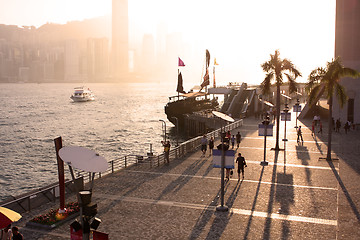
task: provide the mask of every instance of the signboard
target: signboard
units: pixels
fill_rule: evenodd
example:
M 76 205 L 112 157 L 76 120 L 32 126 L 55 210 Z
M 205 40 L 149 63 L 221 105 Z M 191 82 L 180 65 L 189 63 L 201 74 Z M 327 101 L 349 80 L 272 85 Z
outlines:
M 259 127 L 258 136 L 265 136 L 265 125 L 263 124 L 259 124 L 258 127 Z M 268 126 L 267 124 L 267 129 L 266 134 L 267 132 L 266 136 L 273 136 L 273 124 L 269 124 Z
M 81 229 L 77 231 L 74 230 L 72 226 L 70 226 L 70 230 L 71 238 L 69 239 L 74 240 L 82 240 L 83 238 L 82 230 Z
M 301 112 L 301 105 L 297 105 L 296 103 L 293 107 L 293 112 Z
M 286 121 L 291 121 L 291 114 L 292 113 L 288 112 L 286 114 Z M 285 112 L 282 112 L 281 115 L 281 121 L 285 121 Z
M 96 231 L 93 231 L 93 240 L 108 240 L 109 238 L 108 234 Z
M 234 168 L 234 161 L 235 151 L 233 150 L 228 150 L 226 151 L 225 152 L 225 168 Z M 222 150 L 218 150 L 214 149 L 213 152 L 213 167 L 216 168 L 221 168 L 221 162 Z

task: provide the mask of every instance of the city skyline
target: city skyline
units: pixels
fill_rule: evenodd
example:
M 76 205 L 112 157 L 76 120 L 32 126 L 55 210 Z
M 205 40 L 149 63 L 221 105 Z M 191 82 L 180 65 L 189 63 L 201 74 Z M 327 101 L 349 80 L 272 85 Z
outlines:
M 318 66 L 322 66 L 334 56 L 335 20 L 335 0 L 303 1 L 294 1 L 290 3 L 284 0 L 247 2 L 239 3 L 235 1 L 199 1 L 195 3 L 185 0 L 180 3 L 169 1 L 145 1 L 135 0 L 129 2 L 129 26 L 136 26 L 136 34 L 134 29 L 129 29 L 130 38 L 136 35 L 152 34 L 156 42 L 158 26 L 162 24 L 166 25 L 168 34 L 177 33 L 181 36 L 186 48 L 191 50 L 176 53 L 188 64 L 182 71 L 184 78 L 190 80 L 192 85 L 200 83 L 201 67 L 204 57 L 205 49 L 209 49 L 213 60 L 214 56 L 220 64 L 217 68 L 217 79 L 219 83 L 226 83 L 230 81 L 241 81 L 259 84 L 265 76 L 261 69 L 260 64 L 268 60 L 270 54 L 279 49 L 282 57 L 291 59 L 304 75 L 300 81 L 305 81 L 310 71 Z M 111 0 L 105 1 L 86 1 L 88 8 L 79 8 L 85 1 L 75 1 L 76 3 L 65 1 L 61 4 L 57 1 L 52 1 L 41 6 L 42 12 L 47 12 L 47 6 L 57 6 L 60 12 L 66 8 L 68 12 L 64 16 L 68 21 L 79 20 L 92 17 L 84 13 L 92 13 L 94 18 L 111 12 Z M 21 14 L 15 18 L 18 22 L 5 22 L 5 17 L 10 14 L 2 14 L 4 10 L 14 14 L 12 5 L 20 2 L 18 1 L 4 4 L 0 16 L 0 23 L 11 24 L 19 23 L 21 15 L 27 25 L 32 25 L 30 20 L 35 21 L 35 12 L 29 11 L 25 14 Z M 37 0 L 32 2 L 34 9 L 45 1 Z M 50 19 L 43 19 L 43 23 L 56 21 Z M 26 9 L 26 1 L 20 1 Z M 98 9 L 98 14 L 94 13 L 94 9 Z

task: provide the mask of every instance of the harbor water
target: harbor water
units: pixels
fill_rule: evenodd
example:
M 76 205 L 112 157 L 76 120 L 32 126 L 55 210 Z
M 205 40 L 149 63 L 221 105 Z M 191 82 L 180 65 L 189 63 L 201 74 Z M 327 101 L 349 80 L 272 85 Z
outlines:
M 164 107 L 168 100 L 168 96 L 174 94 L 175 86 L 170 85 L 147 83 L 111 84 L 99 83 L 85 84 L 95 93 L 96 101 L 74 103 L 70 98 L 74 88 L 82 85 L 69 83 L 53 83 L 35 84 L 26 83 L 22 84 L 0 84 L 0 201 L 47 185 L 57 181 L 57 169 L 54 139 L 61 136 L 63 140 L 63 146 L 77 146 L 86 147 L 95 151 L 110 161 L 129 154 L 144 155 L 149 152 L 151 143 L 154 151 L 158 153 L 162 151 L 161 141 L 163 137 L 162 123 L 160 119 L 166 120 L 168 132 L 174 126 L 165 119 Z

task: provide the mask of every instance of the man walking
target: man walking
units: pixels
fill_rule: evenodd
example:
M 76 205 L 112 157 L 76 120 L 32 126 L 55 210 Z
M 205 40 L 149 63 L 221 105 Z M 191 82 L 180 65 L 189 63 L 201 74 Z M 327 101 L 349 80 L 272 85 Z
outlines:
M 241 135 L 239 131 L 236 135 L 237 148 L 239 148 L 239 146 L 241 139 Z
M 201 139 L 201 150 L 203 154 L 201 155 L 204 156 L 205 156 L 207 149 L 207 147 L 208 141 L 206 136 L 205 133 Z
M 297 131 L 297 143 L 300 143 L 300 138 L 302 143 L 302 145 L 304 141 L 303 140 L 302 132 L 301 127 L 300 125 Z
M 236 161 L 238 164 L 238 171 L 237 169 L 238 175 L 238 181 L 240 181 L 240 172 L 242 172 L 242 179 L 244 179 L 244 167 L 247 167 L 246 163 L 245 158 L 241 156 L 241 153 L 238 153 L 238 157 L 237 157 Z

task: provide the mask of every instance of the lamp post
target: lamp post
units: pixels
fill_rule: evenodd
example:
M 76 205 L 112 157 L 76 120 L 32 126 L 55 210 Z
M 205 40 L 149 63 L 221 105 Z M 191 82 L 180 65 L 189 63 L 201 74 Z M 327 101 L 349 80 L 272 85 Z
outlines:
M 166 142 L 166 122 L 164 120 L 160 119 L 161 120 L 158 120 L 162 122 L 162 126 L 164 126 L 164 142 Z
M 224 205 L 224 178 L 225 158 L 225 151 L 228 150 L 228 146 L 226 150 L 225 147 L 224 141 L 225 135 L 225 125 L 224 128 L 224 132 L 221 124 L 221 143 L 222 141 L 221 148 L 222 153 L 221 158 L 221 201 L 221 205 L 216 207 L 216 210 L 221 212 L 225 212 L 228 211 L 228 207 Z M 234 122 L 234 119 L 227 115 L 223 113 L 215 111 L 212 111 L 213 114 L 218 117 L 228 122 Z
M 285 122 L 284 135 L 284 139 L 281 139 L 284 141 L 288 141 L 288 139 L 286 139 L 286 126 L 287 118 L 287 114 L 289 110 L 288 104 L 286 102 L 285 107 L 283 111 L 285 114 Z
M 262 123 L 263 124 L 265 128 L 264 129 L 264 156 L 263 160 L 260 164 L 260 165 L 265 166 L 269 165 L 268 164 L 268 162 L 266 162 L 266 142 L 267 132 L 267 128 L 270 122 L 270 117 L 267 115 L 266 115 Z
M 178 118 L 176 117 L 171 117 L 176 120 L 176 125 L 177 133 L 177 137 L 176 138 L 177 142 L 176 146 L 180 145 L 179 144 L 179 131 Z
M 300 103 L 299 98 L 297 98 L 297 101 L 295 105 L 296 107 L 296 124 L 295 128 L 298 128 L 297 124 L 298 116 L 299 108 L 300 104 L 299 101 Z

